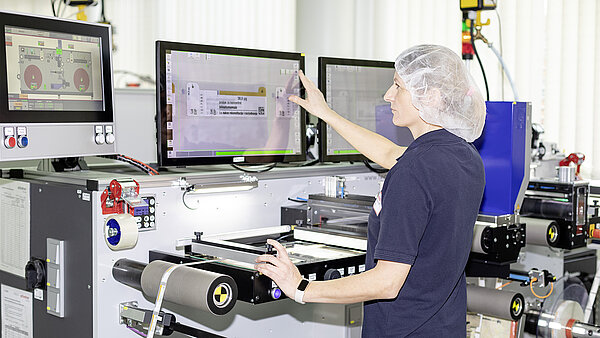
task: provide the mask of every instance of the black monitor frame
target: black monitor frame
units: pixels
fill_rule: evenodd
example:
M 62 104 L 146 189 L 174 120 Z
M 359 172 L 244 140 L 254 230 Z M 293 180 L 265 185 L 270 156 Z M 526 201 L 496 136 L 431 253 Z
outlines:
M 318 62 L 319 65 L 318 70 L 319 88 L 326 100 L 326 69 L 327 65 L 343 65 L 369 67 L 388 68 L 394 69 L 394 62 L 371 60 L 325 57 L 324 57 L 319 57 Z M 351 162 L 360 161 L 366 161 L 369 159 L 362 154 L 353 154 L 331 155 L 327 155 L 327 123 L 319 118 L 318 124 L 319 136 L 319 157 L 321 162 L 342 162 L 347 161 Z M 392 79 L 390 79 L 391 84 Z
M 244 162 L 233 161 L 240 156 L 201 157 L 179 158 L 167 158 L 167 111 L 166 90 L 166 52 L 171 50 L 204 53 L 223 54 L 237 56 L 247 56 L 278 59 L 295 60 L 299 61 L 300 65 L 299 69 L 304 71 L 305 59 L 304 54 L 291 52 L 283 52 L 240 48 L 164 41 L 163 41 L 156 41 L 156 87 L 157 109 L 156 119 L 157 133 L 157 160 L 159 166 L 182 166 L 216 164 L 231 164 L 285 162 L 306 161 L 306 139 L 305 135 L 306 125 L 306 111 L 300 106 L 301 153 L 296 155 L 262 155 L 244 156 Z M 304 98 L 304 88 L 300 82 L 300 96 Z
M 113 80 L 112 76 L 111 29 L 108 25 L 41 16 L 0 11 L 0 123 L 74 123 L 97 122 L 113 122 Z M 55 32 L 96 37 L 101 38 L 101 48 L 102 78 L 104 111 L 79 111 L 15 110 L 9 110 L 5 30 L 6 26 Z

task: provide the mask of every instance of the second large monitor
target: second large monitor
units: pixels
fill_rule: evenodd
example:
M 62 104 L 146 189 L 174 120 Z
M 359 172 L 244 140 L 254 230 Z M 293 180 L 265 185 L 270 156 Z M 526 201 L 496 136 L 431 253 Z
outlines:
M 245 163 L 283 162 L 304 160 L 306 156 L 305 143 L 305 115 L 301 108 L 287 99 L 291 95 L 300 95 L 298 71 L 304 67 L 304 56 L 299 53 L 290 53 L 157 41 L 157 103 L 158 161 L 161 166 L 231 163 Z
M 347 119 L 361 126 L 379 134 L 402 146 L 407 146 L 414 140 L 408 128 L 395 126 L 392 122 L 392 112 L 389 103 L 384 101 L 383 96 L 392 83 L 395 70 L 393 62 L 332 58 L 320 57 L 319 62 L 319 87 L 331 108 Z M 353 147 L 329 125 L 320 120 L 320 155 L 322 161 L 359 161 L 367 159 Z

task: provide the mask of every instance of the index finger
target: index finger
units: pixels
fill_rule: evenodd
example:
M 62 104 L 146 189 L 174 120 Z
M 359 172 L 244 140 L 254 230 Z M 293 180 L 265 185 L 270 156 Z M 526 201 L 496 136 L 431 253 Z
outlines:
M 306 77 L 302 70 L 299 70 L 298 74 L 302 83 L 305 88 L 311 87 L 312 88 L 316 88 L 314 84 L 311 80 Z
M 289 257 L 286 250 L 280 243 L 276 241 L 271 239 L 267 239 L 267 243 L 273 245 L 273 246 L 276 250 L 278 254 L 279 259 L 280 258 L 289 260 Z

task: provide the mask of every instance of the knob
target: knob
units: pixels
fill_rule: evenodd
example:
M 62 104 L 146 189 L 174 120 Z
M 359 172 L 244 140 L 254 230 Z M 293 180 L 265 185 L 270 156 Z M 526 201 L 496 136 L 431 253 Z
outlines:
M 17 141 L 18 147 L 23 148 L 27 147 L 28 145 L 28 137 L 26 136 L 19 136 Z
M 10 149 L 14 148 L 16 144 L 16 140 L 14 136 L 9 136 L 5 138 L 4 143 L 4 144 L 6 148 Z
M 41 260 L 37 259 L 33 259 L 28 262 L 25 267 L 25 272 L 27 289 L 30 290 L 43 287 L 45 283 L 46 274 L 45 273 L 45 265 Z
M 271 295 L 273 299 L 279 299 L 281 297 L 282 293 L 282 291 L 278 288 L 273 288 L 271 291 Z
M 325 272 L 324 276 L 324 280 L 331 280 L 341 278 L 341 275 L 339 271 L 335 269 L 329 269 Z
M 104 134 L 96 134 L 95 141 L 98 144 L 104 144 L 105 142 L 105 138 Z
M 113 144 L 115 141 L 115 135 L 112 133 L 107 133 L 106 136 L 106 143 L 109 144 Z

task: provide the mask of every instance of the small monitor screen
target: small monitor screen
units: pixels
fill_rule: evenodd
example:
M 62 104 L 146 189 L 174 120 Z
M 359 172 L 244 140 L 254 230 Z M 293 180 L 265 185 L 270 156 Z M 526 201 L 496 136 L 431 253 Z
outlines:
M 160 98 L 164 96 L 164 105 L 159 103 L 160 118 L 158 131 L 160 142 L 159 157 L 163 165 L 247 162 L 278 162 L 292 159 L 303 160 L 305 156 L 304 141 L 305 119 L 300 107 L 287 99 L 291 95 L 300 95 L 298 72 L 303 66 L 303 57 L 298 53 L 279 53 L 200 45 L 164 46 L 164 53 L 159 52 L 159 57 L 164 58 L 164 83 L 165 93 L 159 93 Z
M 395 126 L 392 122 L 392 114 L 390 103 L 384 101 L 384 95 L 392 83 L 395 70 L 392 62 L 373 61 L 331 58 L 319 58 L 320 70 L 320 86 L 330 107 L 345 118 L 365 128 L 375 132 L 402 146 L 407 146 L 414 140 L 408 128 Z M 321 146 L 321 160 L 326 161 L 354 161 L 367 159 L 330 126 L 321 120 L 320 124 Z
M 10 111 L 28 110 L 43 111 L 104 111 L 101 54 L 101 38 L 97 36 L 90 36 L 5 25 L 4 30 L 6 56 L 8 107 Z

